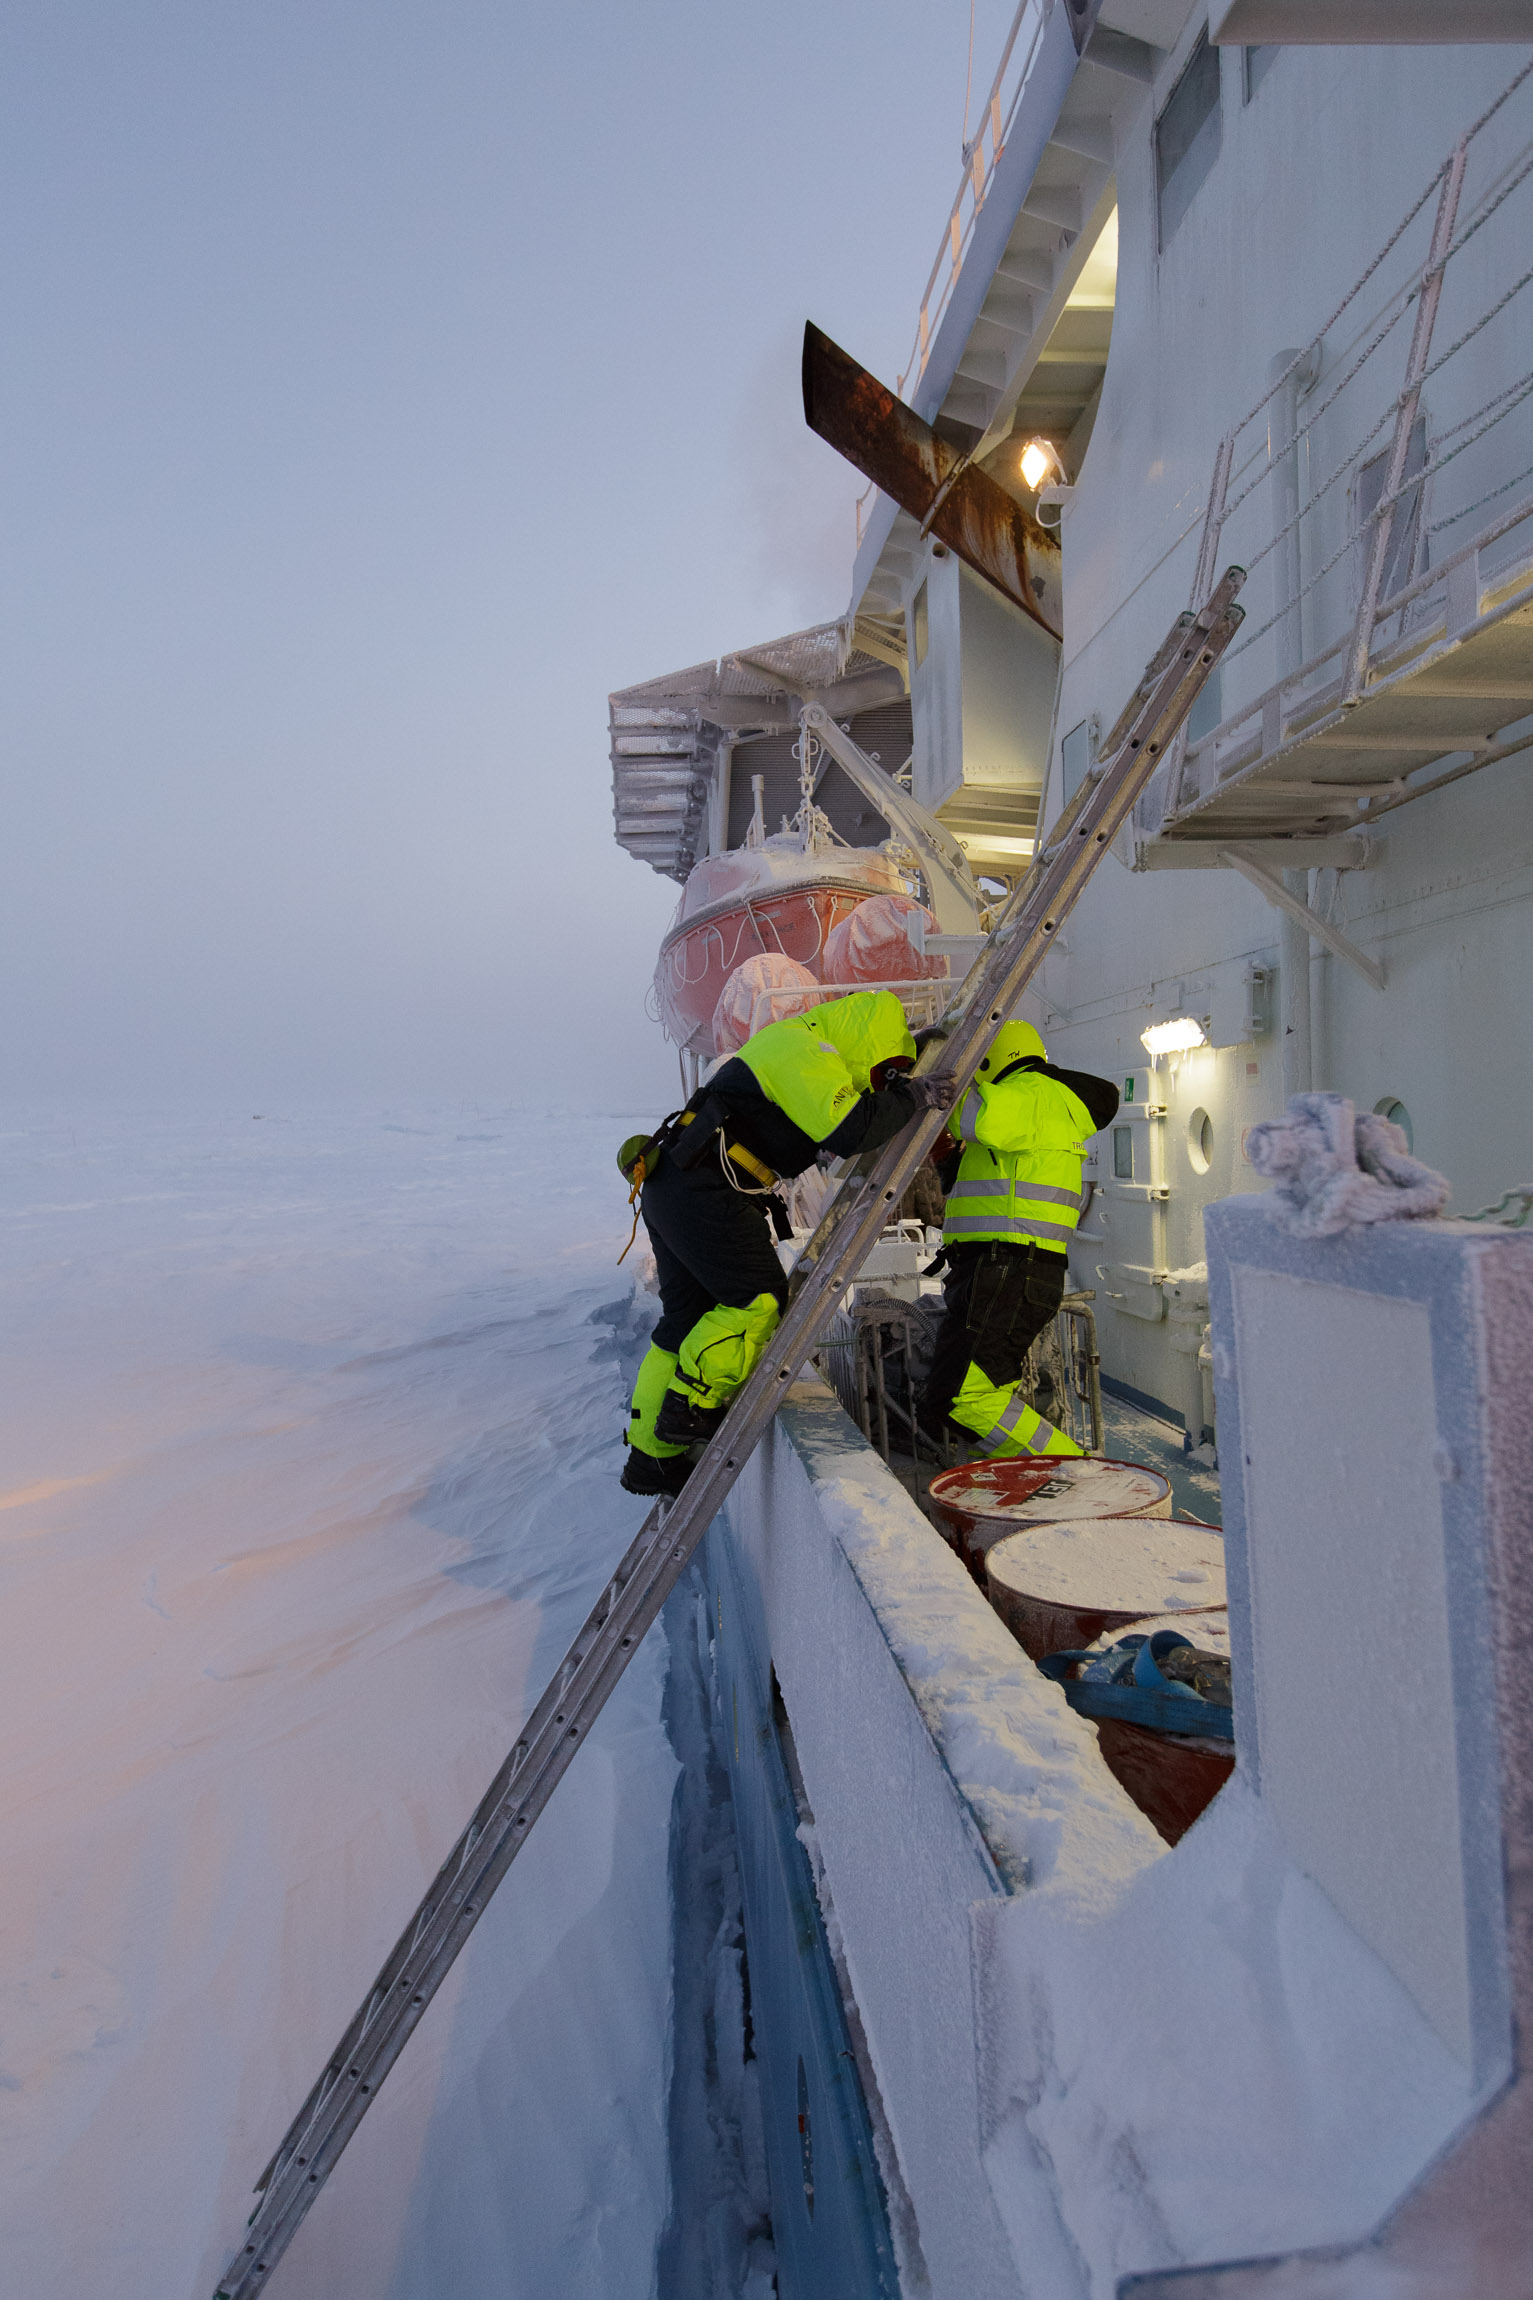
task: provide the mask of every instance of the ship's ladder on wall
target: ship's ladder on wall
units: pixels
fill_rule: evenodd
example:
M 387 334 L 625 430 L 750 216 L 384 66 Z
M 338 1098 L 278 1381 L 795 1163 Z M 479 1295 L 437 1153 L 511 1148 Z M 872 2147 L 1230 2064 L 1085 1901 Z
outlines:
M 609 1581 L 257 2184 L 258 2203 L 215 2300 L 252 2300 L 265 2286 L 312 2203 L 689 1560 L 848 1287 L 946 1123 L 938 1108 L 917 1117 L 898 1138 L 850 1173 L 794 1271 L 787 1308 L 762 1362 L 738 1394 L 678 1499 L 658 1502 Z M 1147 783 L 1242 618 L 1235 600 L 1244 572 L 1232 567 L 1199 611 L 1182 615 L 1149 665 L 1089 777 L 1008 905 L 948 1014 L 946 1040 L 924 1052 L 920 1068 L 948 1085 L 956 1102 Z

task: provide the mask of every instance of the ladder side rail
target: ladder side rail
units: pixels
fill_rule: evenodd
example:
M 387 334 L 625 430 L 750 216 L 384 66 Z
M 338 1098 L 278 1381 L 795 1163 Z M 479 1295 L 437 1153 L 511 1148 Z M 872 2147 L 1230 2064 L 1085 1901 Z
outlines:
M 1177 618 L 1157 653 L 1151 659 L 1118 719 L 1102 744 L 1099 762 L 1095 763 L 1093 771 L 1115 759 L 1140 717 L 1145 703 L 1192 626 L 1194 612 L 1190 610 Z M 1084 781 L 1071 806 L 1077 814 L 1086 802 L 1087 791 Z M 1061 823 L 1056 823 L 1056 838 Z
M 381 1970 L 257 2186 L 271 2198 L 286 2174 L 294 2188 L 317 2190 L 483 1909 L 486 1877 L 499 1877 L 556 1785 L 611 1685 L 592 1703 L 609 1655 L 618 1661 L 614 1684 L 652 1616 L 642 1610 L 668 1542 L 653 1509 L 525 1723 L 513 1747 Z M 242 2248 L 241 2261 L 271 2263 L 281 2248 L 269 2240 Z
M 817 1341 L 823 1320 L 852 1279 L 947 1121 L 939 1109 L 922 1113 L 841 1191 L 795 1269 L 789 1302 L 766 1357 L 734 1400 L 678 1499 L 652 1509 L 352 2021 L 267 2169 L 246 2237 L 219 2286 L 214 2300 L 253 2300 L 270 2276 L 355 2129 L 653 1621 Z M 1123 732 L 1118 752 L 1099 767 L 1088 800 L 1037 882 L 1024 881 L 968 977 L 950 1017 L 950 1034 L 925 1070 L 963 1088 L 1147 781 L 1242 617 L 1233 602 L 1243 574 L 1232 568 L 1197 618 L 1182 617 L 1155 661 L 1165 667 Z
M 1203 530 L 1194 580 L 1192 602 L 1194 609 L 1202 606 L 1214 588 L 1216 563 L 1225 520 L 1228 489 L 1234 450 L 1234 433 L 1229 431 L 1222 439 L 1216 451 Z
M 1141 706 L 1114 729 L 1117 749 L 1098 764 L 1042 857 L 1042 868 L 1022 881 L 944 1021 L 948 1034 L 936 1061 L 920 1063 L 921 1072 L 953 1080 L 955 1092 L 967 1086 L 992 1037 L 1056 936 L 1057 929 L 1145 786 L 1242 617 L 1233 601 L 1244 571 L 1230 569 L 1200 614 L 1183 614 L 1150 666 L 1159 672 Z M 833 1258 L 828 1251 L 843 1217 L 864 1213 L 874 1181 L 881 1179 L 902 1145 L 910 1145 L 886 1181 L 877 1211 L 898 1196 L 944 1128 L 939 1115 L 936 1123 L 924 1117 L 881 1154 L 858 1193 L 856 1172 L 847 1176 L 796 1266 L 795 1279 L 823 1258 L 848 1261 L 839 1244 Z M 774 1339 L 773 1356 L 787 1343 L 792 1307 Z M 841 1267 L 842 1283 L 850 1282 L 856 1268 Z
M 1048 846 L 1039 848 L 1018 892 L 1030 892 L 1059 849 L 1087 803 L 1108 762 L 1116 757 L 1147 697 L 1152 694 L 1161 675 L 1195 620 L 1191 609 L 1178 618 L 1155 656 L 1151 659 L 1114 726 L 1100 746 L 1099 760 L 1091 766 L 1072 798 L 1063 805 L 1050 828 Z
M 678 1546 L 656 1507 L 628 1554 L 616 1603 L 607 1605 L 620 1576 L 614 1576 L 508 1758 L 386 1963 L 264 2175 L 264 2200 L 253 2216 L 245 2243 L 218 2290 L 233 2300 L 261 2290 L 475 1925 L 659 1610 L 706 1525 L 700 1526 L 685 1548 Z

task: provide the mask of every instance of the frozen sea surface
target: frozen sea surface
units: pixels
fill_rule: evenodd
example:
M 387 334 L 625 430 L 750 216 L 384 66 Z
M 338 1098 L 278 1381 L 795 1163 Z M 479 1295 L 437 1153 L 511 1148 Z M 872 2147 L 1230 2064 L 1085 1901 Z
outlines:
M 627 1229 L 612 1148 L 635 1120 L 401 1113 L 326 1117 L 10 1117 L 0 1141 L 0 1808 L 0 2291 L 37 2300 L 187 2300 L 213 2292 L 264 2162 L 643 1511 L 616 1488 L 633 1289 L 613 1264 Z M 272 2282 L 282 2300 L 617 2300 L 650 2294 L 667 2206 L 668 1824 L 676 1768 L 661 1723 L 664 1646 L 650 1638 Z

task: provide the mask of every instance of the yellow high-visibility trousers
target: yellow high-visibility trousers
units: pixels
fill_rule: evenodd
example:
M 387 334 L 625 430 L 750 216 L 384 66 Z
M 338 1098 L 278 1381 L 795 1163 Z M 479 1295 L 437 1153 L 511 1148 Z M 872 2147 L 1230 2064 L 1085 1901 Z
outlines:
M 641 1364 L 635 1383 L 630 1411 L 627 1438 L 630 1446 L 655 1458 L 664 1459 L 685 1452 L 685 1447 L 660 1441 L 655 1434 L 655 1420 L 677 1365 L 677 1355 L 652 1344 Z
M 779 1303 L 773 1294 L 761 1293 L 742 1309 L 719 1305 L 701 1316 L 681 1342 L 670 1385 L 692 1404 L 706 1410 L 722 1406 L 740 1389 L 759 1361 L 780 1319 Z
M 958 1393 L 949 1410 L 950 1418 L 975 1434 L 976 1451 L 984 1457 L 998 1459 L 1020 1456 L 1079 1456 L 1083 1451 L 1072 1438 L 1035 1412 L 1024 1400 L 1019 1382 L 999 1387 L 990 1381 L 977 1365 L 970 1362 Z

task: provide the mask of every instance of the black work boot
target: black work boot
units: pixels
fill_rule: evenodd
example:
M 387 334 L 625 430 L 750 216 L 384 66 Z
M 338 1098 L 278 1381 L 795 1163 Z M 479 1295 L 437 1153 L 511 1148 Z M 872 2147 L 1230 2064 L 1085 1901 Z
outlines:
M 632 1494 L 649 1497 L 662 1496 L 675 1498 L 681 1491 L 693 1466 L 686 1454 L 658 1457 L 631 1446 L 620 1479 L 622 1488 Z
M 708 1442 L 722 1423 L 727 1409 L 722 1405 L 711 1408 L 699 1407 L 673 1388 L 667 1390 L 655 1420 L 654 1435 L 663 1443 L 685 1445 Z

